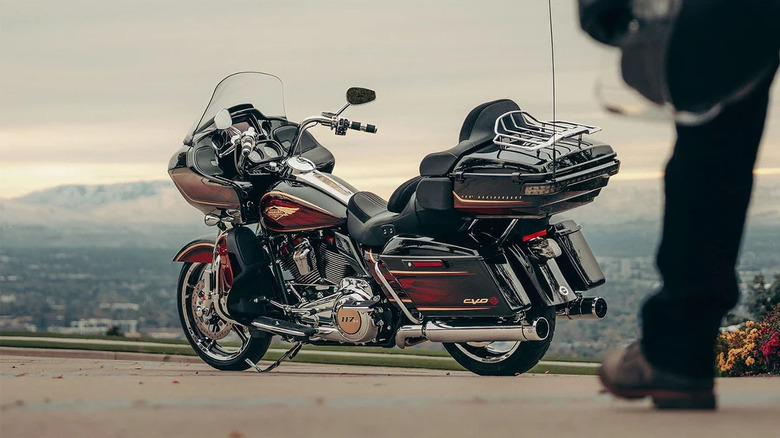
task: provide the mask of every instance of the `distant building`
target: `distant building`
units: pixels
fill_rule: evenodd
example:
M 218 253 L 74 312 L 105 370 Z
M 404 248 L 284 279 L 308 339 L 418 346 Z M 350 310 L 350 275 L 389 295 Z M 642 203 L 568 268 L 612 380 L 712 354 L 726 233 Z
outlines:
M 110 328 L 115 326 L 119 327 L 120 331 L 128 335 L 133 335 L 138 333 L 138 320 L 115 320 L 104 318 L 89 318 L 71 322 L 69 327 L 50 327 L 50 331 L 60 333 L 86 335 L 104 335 Z

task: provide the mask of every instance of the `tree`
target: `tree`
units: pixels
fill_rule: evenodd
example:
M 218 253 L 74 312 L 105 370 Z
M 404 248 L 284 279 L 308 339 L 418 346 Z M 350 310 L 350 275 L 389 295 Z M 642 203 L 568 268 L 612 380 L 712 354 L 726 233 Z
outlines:
M 752 283 L 749 287 L 750 293 L 746 300 L 746 305 L 749 312 L 756 320 L 760 320 L 765 313 L 775 308 L 780 302 L 780 273 L 776 273 L 773 283 L 767 286 L 764 275 L 760 274 L 755 277 Z
M 119 326 L 115 325 L 113 325 L 107 330 L 106 335 L 109 336 L 124 336 L 124 334 L 121 330 Z

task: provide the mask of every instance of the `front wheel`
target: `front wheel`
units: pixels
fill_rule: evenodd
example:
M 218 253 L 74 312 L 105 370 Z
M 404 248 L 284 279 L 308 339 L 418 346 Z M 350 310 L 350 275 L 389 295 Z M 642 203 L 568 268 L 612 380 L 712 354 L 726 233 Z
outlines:
M 185 335 L 189 343 L 198 355 L 208 364 L 216 369 L 238 371 L 247 369 L 251 366 L 245 360 L 249 359 L 254 363 L 258 362 L 268 350 L 272 336 L 261 338 L 251 336 L 247 327 L 231 323 L 220 317 L 215 308 L 216 304 L 208 291 L 204 290 L 204 277 L 210 264 L 196 263 L 186 263 L 182 268 L 178 283 L 178 312 Z
M 555 327 L 555 310 L 550 306 L 531 318 L 542 316 L 548 320 L 549 326 L 548 336 L 543 341 L 513 342 L 505 342 L 501 341 L 493 342 L 445 343 L 443 345 L 450 355 L 463 367 L 476 374 L 488 376 L 511 376 L 527 372 L 540 361 L 548 349 L 552 340 Z

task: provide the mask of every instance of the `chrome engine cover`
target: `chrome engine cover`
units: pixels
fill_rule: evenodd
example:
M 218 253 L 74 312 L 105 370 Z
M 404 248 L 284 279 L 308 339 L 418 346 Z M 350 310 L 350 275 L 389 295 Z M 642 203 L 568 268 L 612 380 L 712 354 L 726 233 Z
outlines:
M 302 309 L 315 309 L 317 314 L 301 317 L 302 322 L 313 326 L 319 329 L 318 338 L 325 340 L 346 343 L 363 343 L 375 340 L 379 330 L 373 316 L 375 309 L 371 307 L 375 302 L 370 284 L 364 280 L 348 277 L 341 281 L 335 293 L 313 302 L 305 304 Z
M 366 342 L 376 339 L 379 327 L 375 324 L 373 316 L 374 310 L 368 306 L 374 302 L 365 303 L 373 298 L 370 285 L 366 281 L 352 278 L 344 278 L 340 285 L 341 296 L 335 301 L 333 309 L 336 326 L 340 335 L 349 342 L 358 343 Z

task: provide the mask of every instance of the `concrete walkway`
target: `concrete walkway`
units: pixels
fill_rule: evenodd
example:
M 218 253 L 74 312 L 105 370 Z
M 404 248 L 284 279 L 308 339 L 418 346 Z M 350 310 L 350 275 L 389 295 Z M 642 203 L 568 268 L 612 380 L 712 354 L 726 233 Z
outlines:
M 396 437 L 517 437 L 521 436 L 588 437 L 776 437 L 780 426 L 780 378 L 719 379 L 718 386 L 720 409 L 715 412 L 660 412 L 652 409 L 649 401 L 623 402 L 601 393 L 597 378 L 584 376 L 527 375 L 511 378 L 487 378 L 461 372 L 288 363 L 268 375 L 251 372 L 219 372 L 201 363 L 143 355 L 112 360 L 95 357 L 30 357 L 18 349 L 0 349 L 0 434 L 3 438 L 60 436 L 97 437 Z

